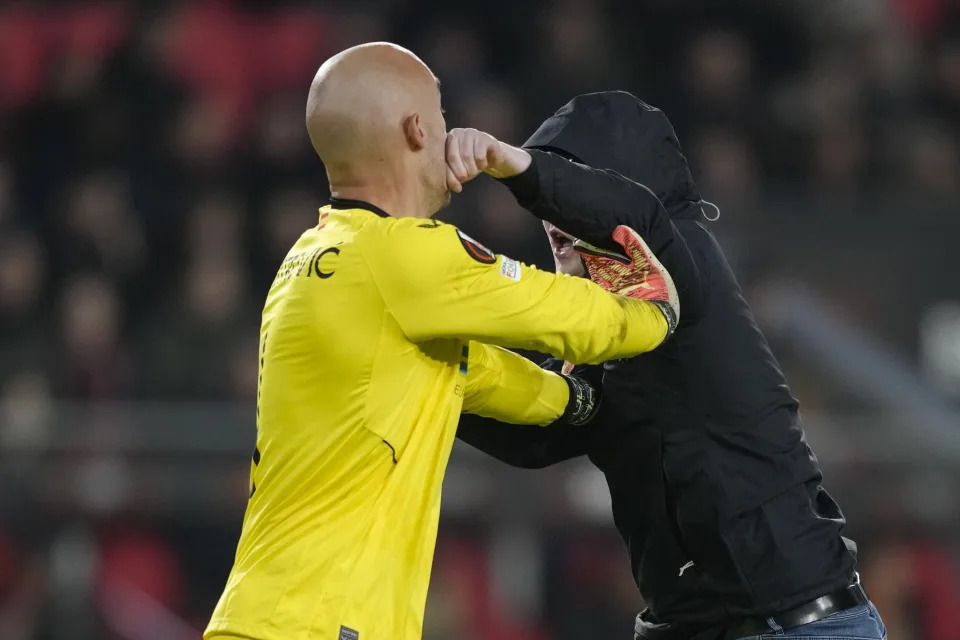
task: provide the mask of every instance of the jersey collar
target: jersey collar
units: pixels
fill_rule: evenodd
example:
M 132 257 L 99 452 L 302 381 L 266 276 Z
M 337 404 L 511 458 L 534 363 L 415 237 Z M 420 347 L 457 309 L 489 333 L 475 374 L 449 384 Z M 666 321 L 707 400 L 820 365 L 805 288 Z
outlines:
M 360 200 L 342 198 L 334 197 L 330 197 L 330 204 L 331 208 L 340 210 L 361 209 L 369 211 L 381 217 L 386 218 L 390 217 L 387 212 L 373 204 Z

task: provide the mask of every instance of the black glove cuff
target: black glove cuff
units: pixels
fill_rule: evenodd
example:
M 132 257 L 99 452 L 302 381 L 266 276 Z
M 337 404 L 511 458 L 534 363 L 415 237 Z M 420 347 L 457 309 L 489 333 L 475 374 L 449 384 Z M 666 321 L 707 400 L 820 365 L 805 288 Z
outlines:
M 572 425 L 583 425 L 591 421 L 600 409 L 600 395 L 594 387 L 584 379 L 577 376 L 566 374 L 561 374 L 569 386 L 570 395 L 566 409 L 561 419 Z
M 677 328 L 678 320 L 677 316 L 672 307 L 666 302 L 654 300 L 655 301 L 650 301 L 660 309 L 667 323 L 667 332 L 664 341 L 671 336 Z

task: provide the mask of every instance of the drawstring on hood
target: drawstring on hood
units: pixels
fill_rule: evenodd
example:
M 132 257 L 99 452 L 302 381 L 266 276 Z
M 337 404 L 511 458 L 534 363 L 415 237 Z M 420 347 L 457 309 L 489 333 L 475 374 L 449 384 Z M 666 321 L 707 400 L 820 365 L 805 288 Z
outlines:
M 708 201 L 704 199 L 701 199 L 700 203 L 704 218 L 709 221 L 712 222 L 719 220 L 721 214 L 719 206 L 712 202 Z M 713 216 L 707 214 L 706 210 L 703 209 L 703 205 L 709 205 L 715 212 Z

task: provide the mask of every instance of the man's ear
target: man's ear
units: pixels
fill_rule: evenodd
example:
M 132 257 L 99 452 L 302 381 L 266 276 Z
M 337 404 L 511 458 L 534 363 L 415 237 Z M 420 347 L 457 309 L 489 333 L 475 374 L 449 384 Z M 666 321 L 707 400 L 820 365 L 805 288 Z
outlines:
M 416 151 L 423 149 L 426 145 L 426 135 L 424 130 L 418 113 L 414 113 L 406 117 L 403 121 L 403 130 L 405 138 L 411 150 Z

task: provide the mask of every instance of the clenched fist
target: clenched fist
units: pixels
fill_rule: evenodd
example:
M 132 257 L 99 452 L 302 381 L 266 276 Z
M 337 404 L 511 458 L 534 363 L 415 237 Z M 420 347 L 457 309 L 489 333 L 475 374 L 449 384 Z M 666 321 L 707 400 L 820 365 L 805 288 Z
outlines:
M 526 151 L 499 141 L 489 134 L 470 128 L 454 128 L 447 134 L 446 143 L 447 183 L 450 190 L 457 193 L 462 192 L 462 184 L 471 180 L 481 173 L 486 173 L 495 178 L 504 178 L 514 176 L 526 170 L 531 162 L 531 157 Z

